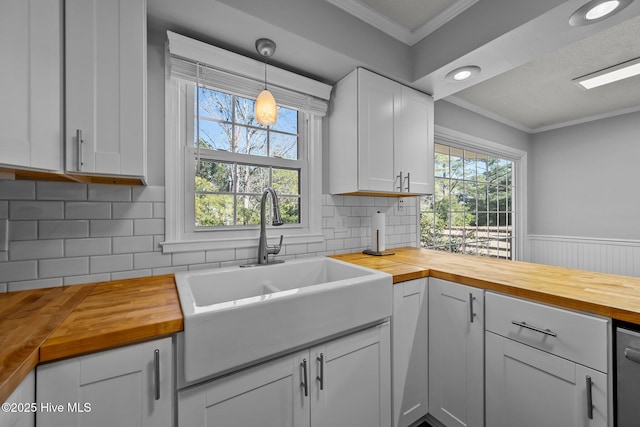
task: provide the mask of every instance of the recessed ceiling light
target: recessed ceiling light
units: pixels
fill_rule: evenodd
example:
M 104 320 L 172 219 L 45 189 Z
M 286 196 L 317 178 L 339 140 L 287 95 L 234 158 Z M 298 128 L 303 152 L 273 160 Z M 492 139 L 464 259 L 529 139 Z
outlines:
M 617 13 L 629 5 L 634 0 L 592 0 L 581 7 L 572 14 L 569 20 L 570 26 L 582 26 L 598 22 L 607 18 Z
M 590 89 L 638 75 L 640 74 L 640 58 L 636 58 L 636 59 L 625 62 L 594 73 L 589 74 L 575 79 L 572 81 L 586 89 Z
M 480 67 L 476 66 L 466 66 L 457 68 L 450 72 L 445 77 L 447 81 L 452 82 L 459 82 L 463 81 L 468 80 L 477 76 L 481 71 Z

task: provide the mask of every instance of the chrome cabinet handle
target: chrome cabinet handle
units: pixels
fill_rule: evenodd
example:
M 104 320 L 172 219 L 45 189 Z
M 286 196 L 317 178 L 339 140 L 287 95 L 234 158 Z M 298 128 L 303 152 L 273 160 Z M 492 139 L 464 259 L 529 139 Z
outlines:
M 159 349 L 155 349 L 154 354 L 154 374 L 155 396 L 155 401 L 160 400 L 160 354 Z
M 82 171 L 83 161 L 83 153 L 82 146 L 83 142 L 82 135 L 82 130 L 77 128 L 76 132 L 77 152 L 77 171 Z
M 589 419 L 593 419 L 593 408 L 592 389 L 592 385 L 593 383 L 591 377 L 587 375 L 586 377 L 586 381 L 587 403 L 587 415 Z
M 637 363 L 640 363 L 640 351 L 632 348 L 625 348 L 624 353 L 625 358 Z
M 473 302 L 475 298 L 474 297 L 472 293 L 469 293 L 469 299 L 470 323 L 473 323 L 475 314 L 473 308 Z
M 307 370 L 307 362 L 306 357 L 301 364 L 301 365 L 303 372 L 303 381 L 301 385 L 304 389 L 304 393 L 305 397 L 308 396 L 308 389 Z
M 511 323 L 520 327 L 521 327 L 541 333 L 547 335 L 554 337 L 557 337 L 557 333 L 554 332 L 548 329 L 544 329 L 534 326 L 530 325 L 523 321 L 522 322 L 512 321 Z
M 320 365 L 320 372 L 319 376 L 316 377 L 316 380 L 318 380 L 320 385 L 320 390 L 323 390 L 324 380 L 324 357 L 323 353 L 320 353 L 320 356 L 316 358 Z
M 407 182 L 406 191 L 409 192 L 410 192 L 410 174 L 408 171 L 406 178 Z
M 400 193 L 401 192 L 403 191 L 404 184 L 402 171 L 400 171 L 396 178 L 398 178 L 399 182 L 399 186 L 398 184 L 397 189 Z

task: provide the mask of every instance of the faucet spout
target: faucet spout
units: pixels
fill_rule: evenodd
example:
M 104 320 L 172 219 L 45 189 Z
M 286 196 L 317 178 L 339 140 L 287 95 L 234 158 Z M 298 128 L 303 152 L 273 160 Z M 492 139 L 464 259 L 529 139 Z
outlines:
M 281 249 L 283 238 L 281 234 L 279 244 L 271 246 L 267 244 L 266 227 L 266 202 L 269 195 L 271 197 L 272 215 L 272 226 L 279 226 L 283 224 L 283 221 L 280 212 L 277 194 L 273 188 L 266 188 L 263 192 L 261 200 L 260 213 L 260 237 L 258 251 L 258 264 L 266 264 L 282 262 L 282 260 L 278 261 L 275 260 L 269 261 L 268 255 L 271 254 L 275 255 L 279 253 Z

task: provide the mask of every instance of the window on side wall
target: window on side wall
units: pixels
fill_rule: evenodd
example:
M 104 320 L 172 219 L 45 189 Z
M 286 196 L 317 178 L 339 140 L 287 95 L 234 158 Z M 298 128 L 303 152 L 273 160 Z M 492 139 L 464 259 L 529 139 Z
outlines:
M 510 259 L 514 259 L 516 237 L 515 232 L 515 202 L 514 161 L 479 152 L 435 143 L 435 190 L 433 195 L 422 197 L 420 205 L 420 243 L 422 247 L 445 251 Z

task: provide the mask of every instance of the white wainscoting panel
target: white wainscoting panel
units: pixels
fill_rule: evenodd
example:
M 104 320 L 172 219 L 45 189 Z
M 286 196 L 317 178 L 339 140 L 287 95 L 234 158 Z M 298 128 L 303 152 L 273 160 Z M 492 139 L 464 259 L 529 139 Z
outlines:
M 572 268 L 590 271 L 640 277 L 640 241 L 632 240 L 572 237 L 541 235 L 528 235 L 528 241 L 529 249 L 526 261 L 535 263 Z

